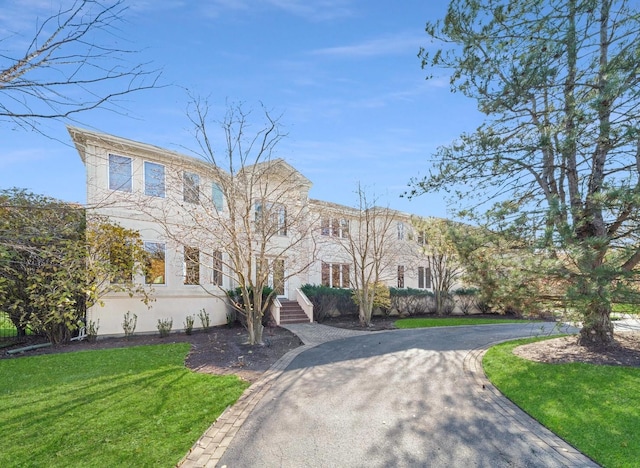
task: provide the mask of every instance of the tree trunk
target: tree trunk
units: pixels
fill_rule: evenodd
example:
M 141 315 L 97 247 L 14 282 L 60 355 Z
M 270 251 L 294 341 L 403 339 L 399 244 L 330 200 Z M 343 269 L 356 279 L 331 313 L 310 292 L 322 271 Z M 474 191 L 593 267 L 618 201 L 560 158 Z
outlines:
M 364 303 L 367 301 L 363 301 L 359 307 L 359 319 L 361 327 L 369 327 L 371 324 L 371 307 L 367 306 L 369 305 Z
M 579 335 L 578 342 L 584 346 L 598 348 L 605 348 L 614 344 L 613 325 L 610 318 L 611 309 L 610 305 L 604 302 L 597 302 L 591 304 L 588 310 L 584 311 L 584 323 Z
M 252 317 L 247 318 L 247 329 L 249 337 L 249 345 L 256 345 L 254 344 L 263 345 L 263 328 L 261 317 L 257 314 L 252 314 Z

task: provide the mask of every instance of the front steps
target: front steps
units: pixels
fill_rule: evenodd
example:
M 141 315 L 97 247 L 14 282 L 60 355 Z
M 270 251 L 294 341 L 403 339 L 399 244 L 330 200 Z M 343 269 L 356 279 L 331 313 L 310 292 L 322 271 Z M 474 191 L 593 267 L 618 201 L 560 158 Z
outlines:
M 292 324 L 297 323 L 310 323 L 309 318 L 304 311 L 296 301 L 287 300 L 279 299 L 281 305 L 280 312 L 280 325 Z

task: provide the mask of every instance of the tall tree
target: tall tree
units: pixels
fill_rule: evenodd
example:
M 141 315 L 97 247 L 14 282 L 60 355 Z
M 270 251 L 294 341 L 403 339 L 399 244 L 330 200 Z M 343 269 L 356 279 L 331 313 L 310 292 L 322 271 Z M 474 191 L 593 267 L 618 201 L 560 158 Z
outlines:
M 54 343 L 67 341 L 85 318 L 86 308 L 97 302 L 109 291 L 122 291 L 141 294 L 144 301 L 148 303 L 150 291 L 141 289 L 134 280 L 135 275 L 144 273 L 146 256 L 137 232 L 124 229 L 103 219 L 91 219 L 87 228 L 84 208 L 18 189 L 0 190 L 0 294 L 0 310 L 7 313 L 22 336 L 27 328 L 44 334 Z
M 487 121 L 474 132 L 462 135 L 454 144 L 438 149 L 436 166 L 427 178 L 412 181 L 412 194 L 454 187 L 463 199 L 496 202 L 493 221 L 518 229 L 523 236 L 536 237 L 538 248 L 552 249 L 563 262 L 560 273 L 575 285 L 568 296 L 582 315 L 583 327 L 580 334 L 581 343 L 607 345 L 614 339 L 610 316 L 612 300 L 619 299 L 626 283 L 637 277 L 640 252 L 637 236 L 640 202 L 640 16 L 633 3 L 625 0 L 452 0 L 444 20 L 426 24 L 427 34 L 444 48 L 420 51 L 423 67 L 450 70 L 452 89 L 476 100 Z
M 382 287 L 382 283 L 390 279 L 387 275 L 395 275 L 395 269 L 400 248 L 404 244 L 398 242 L 397 215 L 394 211 L 388 208 L 376 206 L 377 197 L 368 194 L 362 186 L 358 185 L 356 193 L 358 200 L 358 205 L 351 216 L 346 241 L 340 243 L 351 261 L 354 270 L 351 279 L 354 295 L 354 300 L 358 304 L 360 325 L 365 326 L 370 326 L 374 306 L 379 301 L 376 295 L 386 290 L 386 295 L 388 300 L 388 288 Z
M 39 121 L 53 119 L 72 119 L 79 113 L 100 107 L 106 107 L 117 112 L 119 108 L 118 100 L 127 94 L 155 87 L 159 76 L 159 71 L 147 69 L 147 64 L 127 65 L 126 60 L 133 52 L 111 43 L 108 35 L 114 33 L 125 12 L 124 1 L 74 0 L 61 2 L 56 12 L 43 18 L 35 18 L 34 33 L 17 32 L 7 37 L 0 37 L 3 51 L 0 55 L 0 119 L 7 120 L 21 127 L 38 130 Z M 96 39 L 105 39 L 100 43 L 95 43 Z
M 199 284 L 212 295 L 227 299 L 223 285 L 232 285 L 237 291 L 229 295 L 230 305 L 244 317 L 250 344 L 262 344 L 263 322 L 276 295 L 284 295 L 288 280 L 305 271 L 314 257 L 313 223 L 306 202 L 311 183 L 283 160 L 273 157 L 279 143 L 286 136 L 279 121 L 263 108 L 261 119 L 239 104 L 228 104 L 225 117 L 217 121 L 209 115 L 211 107 L 207 101 L 195 98 L 189 112 L 198 146 L 199 164 L 179 166 L 179 161 L 172 168 L 171 173 L 179 175 L 178 180 L 168 181 L 171 187 L 167 192 L 167 210 L 160 213 L 152 209 L 148 211 L 164 228 L 166 236 L 187 250 L 191 249 L 193 262 L 212 274 L 212 280 L 194 279 L 193 284 Z M 212 181 L 211 189 L 201 190 L 199 177 Z M 230 281 L 222 282 L 224 276 Z

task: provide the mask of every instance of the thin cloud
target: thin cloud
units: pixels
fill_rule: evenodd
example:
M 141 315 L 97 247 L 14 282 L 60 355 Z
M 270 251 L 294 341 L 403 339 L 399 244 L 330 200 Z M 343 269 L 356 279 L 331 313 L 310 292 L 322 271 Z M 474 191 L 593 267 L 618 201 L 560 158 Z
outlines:
M 348 17 L 354 14 L 350 0 L 265 0 L 268 4 L 294 15 L 302 17 L 310 21 L 325 21 Z
M 422 37 L 417 35 L 399 34 L 400 35 L 383 37 L 369 40 L 356 44 L 318 49 L 312 52 L 313 55 L 340 58 L 364 58 L 388 55 L 404 54 L 408 51 L 416 51 L 420 46 Z

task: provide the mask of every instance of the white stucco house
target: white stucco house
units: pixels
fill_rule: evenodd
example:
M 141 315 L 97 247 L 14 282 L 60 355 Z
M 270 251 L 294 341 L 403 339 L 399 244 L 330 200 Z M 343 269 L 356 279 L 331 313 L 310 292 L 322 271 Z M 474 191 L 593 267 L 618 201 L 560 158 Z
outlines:
M 87 212 L 103 215 L 124 227 L 137 230 L 152 258 L 152 275 L 135 279 L 153 289 L 154 301 L 148 307 L 137 298 L 124 293 L 110 293 L 103 298 L 103 305 L 94 305 L 87 313 L 87 319 L 100 323 L 99 335 L 121 335 L 123 316 L 128 311 L 138 316 L 136 332 L 156 332 L 158 319 L 173 319 L 174 329 L 180 329 L 187 316 L 197 316 L 203 309 L 209 315 L 212 325 L 226 324 L 227 310 L 223 292 L 237 286 L 237 270 L 232 253 L 244 242 L 248 246 L 266 248 L 266 258 L 274 258 L 269 264 L 269 281 L 279 296 L 273 314 L 279 323 L 280 306 L 287 301 L 298 303 L 305 312 L 308 320 L 312 320 L 312 311 L 299 289 L 304 284 L 317 284 L 346 289 L 352 284 L 354 268 L 343 244 L 358 230 L 359 211 L 348 206 L 310 199 L 308 195 L 313 183 L 280 158 L 245 167 L 233 174 L 202 160 L 144 143 L 85 129 L 67 127 L 86 169 Z M 385 262 L 384 281 L 391 287 L 431 289 L 431 275 L 423 253 L 424 236 L 415 231 L 412 215 L 387 209 L 393 218 L 388 227 L 393 245 L 392 254 Z M 255 225 L 266 220 L 276 229 L 268 239 L 260 239 L 254 231 Z M 241 218 L 238 213 L 249 206 L 252 212 Z M 237 229 L 243 221 L 246 228 Z

